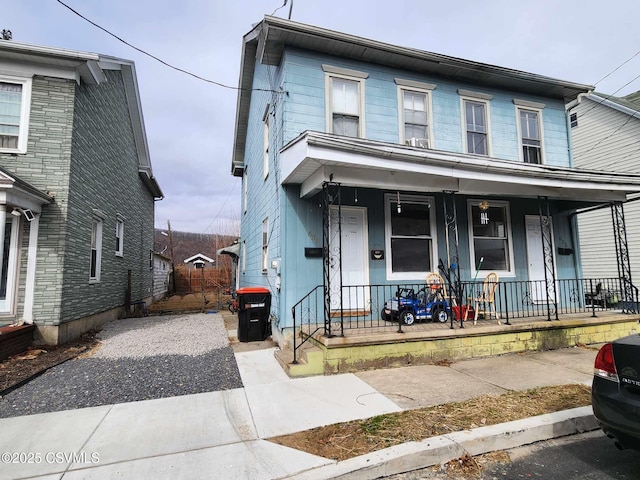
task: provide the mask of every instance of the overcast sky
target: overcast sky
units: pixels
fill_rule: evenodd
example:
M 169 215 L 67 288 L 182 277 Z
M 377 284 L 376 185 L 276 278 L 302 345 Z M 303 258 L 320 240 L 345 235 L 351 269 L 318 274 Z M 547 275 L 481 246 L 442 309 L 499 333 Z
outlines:
M 606 2 L 591 0 L 430 0 L 293 0 L 292 20 L 394 44 L 540 74 L 564 80 L 593 85 L 640 51 L 640 29 L 636 26 L 640 7 L 638 0 L 611 0 Z M 11 29 L 14 41 L 105 54 L 135 61 L 153 169 L 166 198 L 156 204 L 156 227 L 165 228 L 169 219 L 173 230 L 201 233 L 227 233 L 240 218 L 241 182 L 230 174 L 237 91 L 206 83 L 171 69 L 124 44 L 74 14 L 56 0 L 1 0 L 0 29 Z M 76 11 L 140 49 L 149 52 L 168 63 L 223 84 L 237 87 L 242 37 L 256 23 L 282 6 L 283 0 L 61 0 Z M 596 85 L 598 92 L 621 95 L 640 90 L 639 79 L 623 87 L 640 73 L 640 54 Z M 292 1 L 274 14 L 286 18 Z

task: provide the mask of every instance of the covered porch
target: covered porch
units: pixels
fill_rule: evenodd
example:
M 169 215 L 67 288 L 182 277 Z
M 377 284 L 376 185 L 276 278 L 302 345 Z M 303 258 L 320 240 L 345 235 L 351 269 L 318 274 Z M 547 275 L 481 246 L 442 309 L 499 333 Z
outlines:
M 396 357 L 388 353 L 394 344 L 421 344 L 409 357 L 413 359 L 450 338 L 476 338 L 480 327 L 490 328 L 489 337 L 518 332 L 557 332 L 582 344 L 583 333 L 567 333 L 566 328 L 579 329 L 575 322 L 581 322 L 597 332 L 601 316 L 623 315 L 613 324 L 635 324 L 638 320 L 638 290 L 631 280 L 623 208 L 627 195 L 640 190 L 640 176 L 590 171 L 433 150 L 306 132 L 281 150 L 284 187 L 293 187 L 301 202 L 307 201 L 321 206 L 322 248 L 313 253 L 322 258 L 322 284 L 297 294 L 297 298 L 285 301 L 291 312 L 281 312 L 290 330 L 294 354 L 291 363 L 296 365 L 306 344 L 334 352 L 345 347 L 361 349 L 364 344 L 383 362 Z M 611 208 L 615 227 L 617 265 L 611 265 L 611 279 L 582 279 L 575 218 L 580 210 L 597 206 Z M 425 285 L 425 276 L 430 270 L 443 276 L 449 313 L 446 326 L 432 321 L 404 327 L 398 318 L 384 318 L 383 307 L 405 287 L 417 292 Z M 482 318 L 476 325 L 457 316 L 479 295 L 485 277 L 497 271 L 499 280 L 491 306 L 501 322 Z M 415 233 L 403 217 L 427 218 Z M 539 345 L 535 342 L 521 342 L 519 348 L 529 349 L 550 344 L 545 340 Z M 404 254 L 420 247 L 429 254 L 408 256 Z M 336 370 L 325 361 L 325 372 Z M 389 345 L 385 348 L 369 348 L 374 345 Z M 360 255 L 360 265 L 352 260 Z

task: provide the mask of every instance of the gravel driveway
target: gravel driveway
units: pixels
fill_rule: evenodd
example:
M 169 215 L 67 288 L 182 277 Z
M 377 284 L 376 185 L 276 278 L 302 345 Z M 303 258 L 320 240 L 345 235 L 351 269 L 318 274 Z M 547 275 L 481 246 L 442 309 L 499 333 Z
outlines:
M 91 357 L 74 359 L 51 369 L 44 374 L 0 399 L 0 417 L 8 417 L 183 395 L 238 388 L 243 386 L 232 349 L 229 344 L 222 317 L 216 314 L 190 314 L 174 316 L 161 316 L 116 320 L 108 323 L 97 337 L 103 344 Z

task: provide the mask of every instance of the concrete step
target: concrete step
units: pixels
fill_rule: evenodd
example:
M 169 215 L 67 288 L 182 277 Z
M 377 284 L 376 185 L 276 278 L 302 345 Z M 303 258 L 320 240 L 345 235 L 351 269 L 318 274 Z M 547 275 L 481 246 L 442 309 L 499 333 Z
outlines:
M 324 353 L 320 348 L 306 343 L 297 351 L 297 363 L 293 365 L 293 350 L 290 349 L 276 350 L 275 357 L 287 375 L 296 378 L 324 374 Z

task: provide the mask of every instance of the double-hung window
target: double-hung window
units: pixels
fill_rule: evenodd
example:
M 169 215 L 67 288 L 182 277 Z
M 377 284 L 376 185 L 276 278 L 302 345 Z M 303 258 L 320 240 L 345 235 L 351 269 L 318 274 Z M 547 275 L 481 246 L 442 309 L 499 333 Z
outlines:
M 514 99 L 513 101 L 516 106 L 517 111 L 519 136 L 523 162 L 534 164 L 543 164 L 543 152 L 542 123 L 541 114 L 545 104 L 523 100 Z
M 124 245 L 124 218 L 119 214 L 116 219 L 115 237 L 116 243 L 115 247 L 116 247 L 115 253 L 117 257 L 118 256 L 122 257 L 124 252 L 123 243 Z
M 26 153 L 31 93 L 31 79 L 8 77 L 0 77 L 0 152 L 15 153 Z
M 486 104 L 479 102 L 465 99 L 464 104 L 465 108 L 466 130 L 467 153 L 486 155 L 488 154 L 487 133 L 486 108 Z
M 365 137 L 364 118 L 364 79 L 368 77 L 367 73 L 328 65 L 321 65 L 325 73 L 326 90 L 327 131 L 339 135 L 354 137 Z
M 497 272 L 503 275 L 513 273 L 513 257 L 511 241 L 509 212 L 508 203 L 504 202 L 480 200 L 471 200 L 468 204 L 469 226 L 471 234 L 471 243 L 470 248 L 472 265 L 474 272 Z
M 103 221 L 102 216 L 94 214 L 92 219 L 91 232 L 90 257 L 90 283 L 96 283 L 100 281 L 101 265 L 102 236 L 103 228 Z
M 435 87 L 435 85 L 414 81 L 397 78 L 394 80 L 398 87 L 400 134 L 400 142 L 413 147 L 426 148 L 433 148 L 432 141 L 430 116 L 431 108 L 431 92 Z
M 269 114 L 270 106 L 271 105 L 267 104 L 263 118 L 263 176 L 265 180 L 268 176 L 269 172 L 269 151 L 270 133 L 269 135 L 270 127 L 270 123 Z
M 262 272 L 266 274 L 268 267 L 268 244 L 269 238 L 268 231 L 269 225 L 268 218 L 265 218 L 262 223 Z
M 386 194 L 385 199 L 385 215 L 386 249 L 388 253 L 386 257 L 387 276 L 388 280 L 412 280 L 423 278 L 425 274 L 435 268 L 434 252 L 437 252 L 435 235 L 436 229 L 434 223 L 435 219 L 431 207 L 434 199 L 427 197 L 393 194 Z

